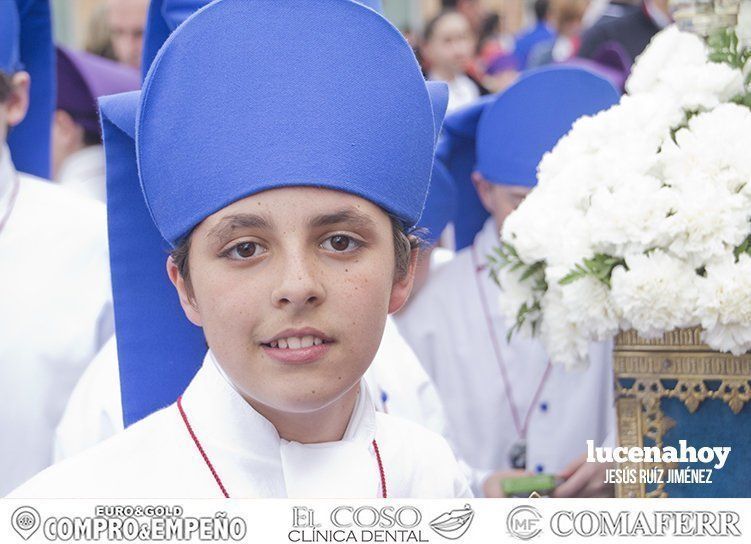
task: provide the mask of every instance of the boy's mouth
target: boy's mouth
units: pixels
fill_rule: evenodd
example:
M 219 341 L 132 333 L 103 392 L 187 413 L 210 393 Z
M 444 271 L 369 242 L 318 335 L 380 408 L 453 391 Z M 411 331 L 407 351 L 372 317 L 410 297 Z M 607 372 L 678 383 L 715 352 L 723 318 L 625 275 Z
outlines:
M 261 344 L 267 354 L 280 362 L 297 364 L 313 362 L 321 358 L 328 350 L 334 340 L 321 332 L 310 328 L 286 330 L 269 339 Z

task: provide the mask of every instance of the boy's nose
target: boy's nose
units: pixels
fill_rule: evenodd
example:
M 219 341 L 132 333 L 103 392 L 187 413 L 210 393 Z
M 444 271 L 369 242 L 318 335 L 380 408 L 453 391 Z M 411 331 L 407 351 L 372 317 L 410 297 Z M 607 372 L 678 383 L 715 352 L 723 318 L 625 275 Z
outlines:
M 319 305 L 325 298 L 325 290 L 320 280 L 319 273 L 319 267 L 308 259 L 301 257 L 295 257 L 285 261 L 281 267 L 278 286 L 272 291 L 272 303 L 279 308 L 289 307 L 302 309 Z

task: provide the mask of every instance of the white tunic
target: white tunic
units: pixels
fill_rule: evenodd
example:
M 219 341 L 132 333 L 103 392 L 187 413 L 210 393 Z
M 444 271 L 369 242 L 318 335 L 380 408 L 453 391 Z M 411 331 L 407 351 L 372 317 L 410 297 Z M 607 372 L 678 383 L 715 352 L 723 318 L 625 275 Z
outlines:
M 102 145 L 94 145 L 83 148 L 67 157 L 60 167 L 60 171 L 55 181 L 67 189 L 87 197 L 106 203 L 106 166 L 104 149 Z
M 562 366 L 553 366 L 535 404 L 531 405 L 546 369 L 548 360 L 542 345 L 537 341 L 515 337 L 507 344 L 507 331 L 497 300 L 501 293 L 485 271 L 477 273 L 470 248 L 465 248 L 432 275 L 423 289 L 404 311 L 397 315 L 397 324 L 438 388 L 453 436 L 456 454 L 478 470 L 501 470 L 510 468 L 509 450 L 519 438 L 510 407 L 513 401 L 521 426 L 528 413 L 527 448 L 527 470 L 555 474 L 586 450 L 586 439 L 601 443 L 613 427 L 612 374 L 610 345 L 596 345 L 591 348 L 591 366 L 584 372 L 567 372 Z M 499 361 L 494 352 L 475 274 L 480 281 L 488 303 L 491 323 L 495 330 L 510 385 L 512 400 L 506 395 Z M 499 242 L 494 220 L 490 219 L 474 241 L 481 261 Z
M 366 373 L 365 380 L 377 410 L 395 415 L 424 426 L 440 434 L 445 434 L 446 422 L 442 406 L 434 386 L 412 350 L 400 334 L 393 320 L 388 318 L 383 338 L 373 362 Z M 103 348 L 86 370 L 73 391 L 59 426 L 56 431 L 55 444 L 55 460 L 60 461 L 92 446 L 123 430 L 123 422 L 116 342 L 114 336 Z
M 0 157 L 0 217 L 4 217 L 17 182 L 19 187 L 13 208 L 0 235 L 0 398 L 2 402 L 0 415 L 0 496 L 6 493 L 50 464 L 52 460 L 52 437 L 71 391 L 86 366 L 113 332 L 113 323 L 107 249 L 106 211 L 99 203 L 73 195 L 48 182 L 15 172 L 6 146 Z
M 452 453 L 443 438 L 419 426 L 396 417 L 376 412 L 366 387 L 361 385 L 357 402 L 343 439 L 336 442 L 306 445 L 281 439 L 271 423 L 255 411 L 237 392 L 220 370 L 209 352 L 201 368 L 183 395 L 183 407 L 195 434 L 231 497 L 323 497 L 376 498 L 381 496 L 380 473 L 372 441 L 376 440 L 380 453 L 389 497 L 449 498 L 471 496 Z M 11 497 L 157 498 L 162 497 L 210 498 L 223 496 L 220 489 L 187 429 L 177 407 L 173 404 L 149 416 L 101 444 L 49 468 L 14 492 Z

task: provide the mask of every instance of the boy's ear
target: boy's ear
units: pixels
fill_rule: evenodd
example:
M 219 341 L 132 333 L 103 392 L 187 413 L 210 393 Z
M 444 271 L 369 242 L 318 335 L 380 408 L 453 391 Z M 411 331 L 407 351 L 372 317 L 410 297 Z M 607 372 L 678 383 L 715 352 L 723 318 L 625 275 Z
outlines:
M 6 119 L 8 126 L 13 127 L 21 123 L 27 114 L 29 103 L 30 77 L 28 73 L 24 71 L 14 73 L 11 79 L 11 83 L 12 89 L 4 105 L 6 112 Z
M 418 257 L 418 249 L 413 249 L 410 253 L 410 260 L 407 272 L 404 277 L 394 282 L 392 288 L 388 309 L 388 313 L 392 314 L 400 310 L 407 301 L 412 289 L 414 281 Z
M 471 176 L 472 181 L 482 205 L 488 213 L 493 213 L 493 202 L 491 194 L 492 190 L 492 184 L 484 178 L 482 174 L 478 171 L 474 171 Z
M 166 267 L 168 275 L 178 294 L 181 306 L 188 320 L 197 326 L 202 327 L 202 321 L 200 313 L 193 298 L 190 293 L 187 285 L 177 266 L 171 256 L 167 256 Z

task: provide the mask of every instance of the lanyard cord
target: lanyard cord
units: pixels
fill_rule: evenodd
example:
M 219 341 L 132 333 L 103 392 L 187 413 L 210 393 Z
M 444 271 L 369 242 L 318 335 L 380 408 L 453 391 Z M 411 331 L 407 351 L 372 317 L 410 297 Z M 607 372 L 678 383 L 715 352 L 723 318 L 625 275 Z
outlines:
M 507 400 L 518 436 L 525 440 L 532 412 L 540 396 L 551 371 L 552 365 L 549 361 L 527 411 L 523 422 L 522 422 L 514 402 L 506 365 L 501 353 L 500 344 L 492 320 L 485 292 L 481 280 L 480 275 L 487 267 L 480 264 L 476 247 L 473 243 L 471 249 L 475 275 L 475 279 L 489 335 L 502 377 Z
M 231 498 L 227 490 L 194 431 L 184 410 L 182 404 L 182 395 L 177 400 L 177 406 L 183 421 L 189 434 L 222 493 L 225 498 Z M 382 494 L 382 498 L 387 498 L 386 476 L 377 442 L 374 438 L 372 443 L 375 453 L 378 466 Z

